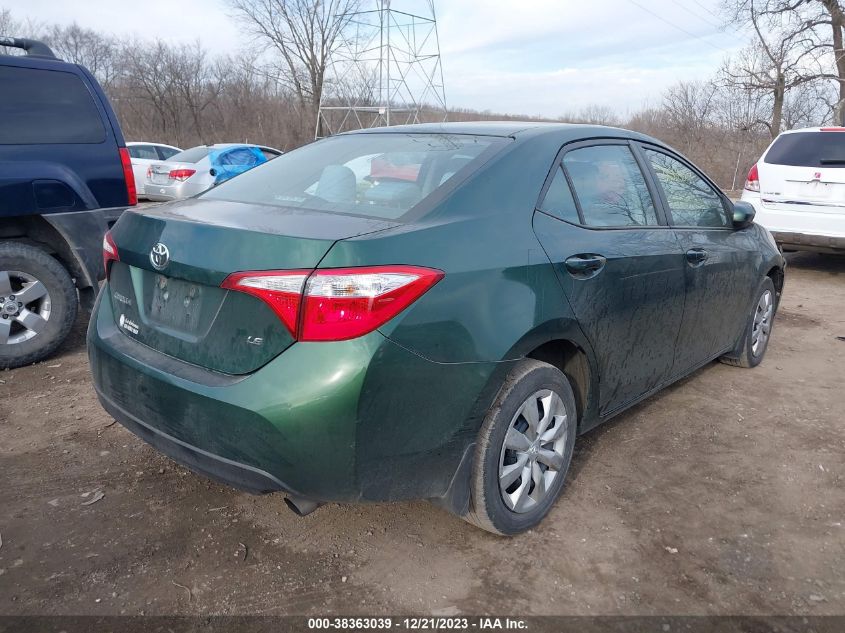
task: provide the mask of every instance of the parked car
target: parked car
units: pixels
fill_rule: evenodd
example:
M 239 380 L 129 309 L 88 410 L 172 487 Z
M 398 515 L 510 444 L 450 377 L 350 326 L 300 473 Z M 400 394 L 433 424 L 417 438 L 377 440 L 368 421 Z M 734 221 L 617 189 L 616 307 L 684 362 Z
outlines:
M 163 201 L 187 198 L 198 194 L 219 183 L 280 155 L 281 151 L 268 147 L 246 144 L 235 144 L 228 143 L 199 146 L 188 149 L 172 156 L 164 162 L 154 163 L 148 168 L 145 183 L 145 196 L 152 200 Z
M 304 146 L 185 202 L 125 213 L 104 241 L 109 274 L 87 336 L 95 389 L 104 408 L 127 428 L 189 468 L 252 492 L 285 491 L 289 506 L 303 515 L 325 501 L 382 501 L 425 497 L 492 533 L 515 534 L 538 524 L 561 492 L 577 436 L 713 360 L 751 368 L 763 360 L 783 283 L 784 258 L 748 203 L 733 203 L 696 167 L 664 144 L 641 134 L 608 127 L 511 123 L 405 125 L 340 135 Z
M 823 127 L 791 130 L 782 133 L 776 138 L 749 172 L 741 198 L 754 206 L 758 222 L 770 230 L 785 251 L 845 252 L 845 127 Z
M 117 120 L 103 91 L 91 73 L 82 66 L 58 60 L 48 46 L 35 40 L 0 37 L 0 45 L 25 50 L 25 55 L 0 55 L 0 193 L 0 368 L 10 368 L 32 363 L 47 357 L 62 343 L 73 325 L 80 304 L 89 311 L 92 307 L 103 271 L 101 243 L 107 229 L 127 206 L 136 204 L 136 196 L 129 155 Z
M 138 198 L 145 198 L 144 191 L 144 185 L 148 168 L 153 164 L 168 159 L 183 150 L 173 146 L 159 143 L 145 142 L 127 142 L 126 144 L 130 155 L 137 191 Z

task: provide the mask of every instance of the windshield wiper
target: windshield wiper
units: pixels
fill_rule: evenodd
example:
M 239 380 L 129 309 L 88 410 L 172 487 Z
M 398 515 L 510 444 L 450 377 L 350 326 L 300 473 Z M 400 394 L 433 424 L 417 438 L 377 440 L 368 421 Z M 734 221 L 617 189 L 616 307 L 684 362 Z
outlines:
M 819 162 L 823 165 L 845 165 L 845 158 L 822 158 Z

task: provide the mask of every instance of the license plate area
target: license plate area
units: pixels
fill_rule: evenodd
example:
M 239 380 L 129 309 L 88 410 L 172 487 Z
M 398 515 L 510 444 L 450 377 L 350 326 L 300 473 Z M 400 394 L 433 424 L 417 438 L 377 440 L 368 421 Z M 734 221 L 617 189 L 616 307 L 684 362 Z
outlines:
M 200 322 L 203 312 L 204 290 L 201 285 L 183 280 L 171 278 L 155 273 L 152 280 L 152 290 L 149 304 L 146 309 L 150 323 L 189 334 L 196 334 L 200 328 Z

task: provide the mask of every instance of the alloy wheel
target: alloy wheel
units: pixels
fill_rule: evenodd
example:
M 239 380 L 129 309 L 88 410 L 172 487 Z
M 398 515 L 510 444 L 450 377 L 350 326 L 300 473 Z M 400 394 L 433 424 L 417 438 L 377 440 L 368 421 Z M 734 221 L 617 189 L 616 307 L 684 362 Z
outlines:
M 756 357 L 765 347 L 771 330 L 772 320 L 774 309 L 773 300 L 773 296 L 770 290 L 766 290 L 761 296 L 757 304 L 753 320 L 751 338 L 751 346 L 752 352 Z
M 564 456 L 570 425 L 563 400 L 552 390 L 540 390 L 531 395 L 521 406 L 512 420 L 504 440 L 499 463 L 499 485 L 502 498 L 508 508 L 517 513 L 530 512 L 547 497 L 566 464 Z
M 30 274 L 18 271 L 0 271 L 0 344 L 17 344 L 32 339 L 42 331 L 50 317 L 52 309 L 52 304 L 49 292 L 44 284 Z

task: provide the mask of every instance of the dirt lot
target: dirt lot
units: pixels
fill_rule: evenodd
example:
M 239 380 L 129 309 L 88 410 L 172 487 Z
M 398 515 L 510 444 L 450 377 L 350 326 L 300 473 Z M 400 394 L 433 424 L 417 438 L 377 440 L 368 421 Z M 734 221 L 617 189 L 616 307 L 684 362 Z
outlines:
M 845 608 L 845 343 L 835 337 L 845 335 L 845 258 L 791 255 L 785 295 L 766 362 L 754 371 L 713 364 L 578 441 L 569 488 L 539 529 L 511 541 L 486 534 L 423 502 L 361 506 L 328 506 L 303 519 L 286 509 L 280 496 L 253 497 L 213 484 L 174 465 L 116 424 L 99 408 L 89 383 L 83 322 L 55 359 L 0 375 L 0 614 L 311 614 L 342 613 L 695 614 L 842 614 Z

